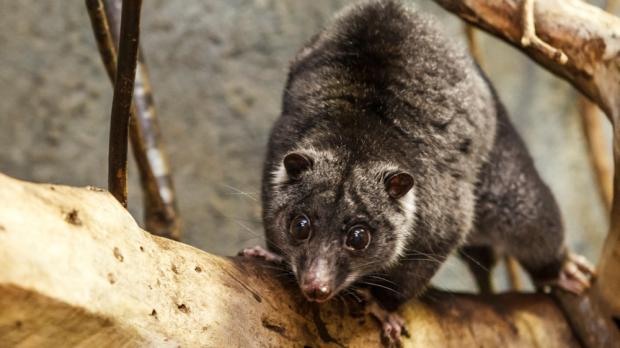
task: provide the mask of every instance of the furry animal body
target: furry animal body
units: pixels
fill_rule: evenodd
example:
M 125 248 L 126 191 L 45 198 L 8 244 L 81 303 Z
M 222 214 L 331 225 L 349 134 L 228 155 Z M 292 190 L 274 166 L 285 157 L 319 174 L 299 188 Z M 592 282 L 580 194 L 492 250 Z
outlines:
M 269 255 L 286 263 L 295 276 L 304 295 L 311 301 L 324 302 L 346 288 L 365 288 L 387 313 L 394 310 L 404 301 L 421 293 L 449 254 L 458 250 L 471 253 L 472 266 L 491 267 L 495 253 L 508 253 L 517 258 L 539 284 L 560 279 L 568 256 L 563 240 L 562 220 L 556 203 L 549 189 L 542 181 L 524 144 L 514 129 L 490 83 L 464 50 L 446 39 L 432 19 L 393 0 L 374 0 L 351 6 L 340 13 L 327 28 L 312 38 L 300 51 L 292 62 L 283 97 L 282 112 L 270 135 L 262 186 L 263 218 Z

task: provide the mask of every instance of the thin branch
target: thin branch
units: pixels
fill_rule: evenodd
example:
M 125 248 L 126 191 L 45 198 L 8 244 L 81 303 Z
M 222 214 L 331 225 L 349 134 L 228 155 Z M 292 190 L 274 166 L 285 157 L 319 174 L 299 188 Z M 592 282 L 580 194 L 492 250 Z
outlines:
M 522 24 L 523 32 L 521 40 L 521 44 L 525 47 L 532 46 L 560 64 L 566 64 L 568 58 L 565 53 L 540 39 L 536 34 L 535 27 L 534 10 L 535 0 L 523 0 L 522 11 Z
M 579 109 L 582 119 L 582 126 L 589 154 L 589 157 L 596 176 L 596 182 L 600 199 L 608 212 L 611 208 L 613 193 L 613 177 L 611 165 L 609 158 L 609 149 L 604 137 L 601 121 L 601 115 L 599 115 L 599 108 L 585 97 L 579 97 Z
M 138 50 L 141 0 L 125 0 L 122 12 L 117 70 L 111 116 L 110 130 L 108 183 L 110 192 L 116 197 L 123 206 L 127 207 L 127 160 L 128 130 L 134 83 Z
M 130 137 L 133 152 L 140 175 L 140 180 L 144 196 L 144 217 L 147 230 L 154 234 L 177 240 L 181 238 L 181 227 L 168 159 L 163 147 L 160 130 L 153 103 L 153 99 L 146 65 L 143 60 L 144 55 L 139 47 L 137 69 L 134 90 L 134 103 L 131 108 Z M 116 73 L 116 50 L 114 42 L 118 40 L 119 18 L 121 1 L 110 1 L 104 6 L 102 0 L 85 0 L 91 18 L 91 22 L 102 60 L 112 84 L 114 84 Z M 113 36 L 110 26 L 115 28 Z
M 134 103 L 136 111 L 136 141 L 132 141 L 131 145 L 146 156 L 135 156 L 139 167 L 144 169 L 140 171 L 144 197 L 146 229 L 156 234 L 177 240 L 181 238 L 181 227 L 175 192 L 167 153 L 164 148 L 160 129 L 154 105 L 149 75 L 143 54 L 139 50 L 138 61 L 138 67 L 134 95 Z
M 522 291 L 524 288 L 523 283 L 519 269 L 519 265 L 515 258 L 507 254 L 504 259 L 505 264 L 509 283 L 512 290 L 518 291 Z
M 135 120 L 136 127 L 132 137 L 132 146 L 137 165 L 140 171 L 140 179 L 144 197 L 144 216 L 146 228 L 152 233 L 180 241 L 181 235 L 181 225 L 168 157 L 164 147 L 159 124 L 154 105 L 154 100 L 148 70 L 142 50 L 139 47 L 136 78 L 134 90 Z M 105 0 L 105 8 L 112 33 L 113 41 L 117 43 L 120 29 L 119 16 L 122 7 L 121 0 Z
M 471 55 L 481 68 L 483 67 L 484 63 L 482 56 L 482 52 L 481 51 L 477 34 L 475 27 L 469 24 L 465 23 L 464 26 L 464 30 L 466 37 L 468 45 L 469 50 Z
M 91 22 L 91 24 L 99 52 L 106 71 L 113 85 L 116 75 L 117 56 L 110 30 L 102 0 L 87 0 L 85 1 Z

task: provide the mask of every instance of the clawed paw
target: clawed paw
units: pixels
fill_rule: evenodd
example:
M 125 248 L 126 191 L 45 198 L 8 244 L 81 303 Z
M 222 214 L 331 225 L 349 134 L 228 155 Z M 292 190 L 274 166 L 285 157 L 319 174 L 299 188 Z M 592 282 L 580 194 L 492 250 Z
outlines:
M 388 311 L 382 308 L 375 302 L 368 303 L 368 312 L 371 314 L 380 322 L 382 330 L 382 340 L 385 345 L 389 346 L 402 347 L 401 336 L 410 337 L 409 333 L 405 326 L 405 320 L 399 315 L 397 313 Z
M 255 246 L 253 247 L 245 248 L 238 253 L 239 256 L 243 256 L 247 258 L 257 258 L 262 259 L 269 262 L 279 263 L 283 263 L 283 258 L 279 255 L 267 250 L 260 246 Z
M 395 313 L 389 313 L 384 319 L 382 323 L 382 327 L 383 337 L 388 339 L 390 342 L 394 342 L 400 345 L 400 339 L 401 335 L 409 338 L 409 334 L 404 324 L 405 324 L 404 319 Z
M 594 266 L 584 257 L 577 254 L 569 253 L 561 271 L 557 279 L 549 284 L 555 286 L 577 295 L 581 295 L 585 291 L 591 286 L 591 280 L 596 274 Z

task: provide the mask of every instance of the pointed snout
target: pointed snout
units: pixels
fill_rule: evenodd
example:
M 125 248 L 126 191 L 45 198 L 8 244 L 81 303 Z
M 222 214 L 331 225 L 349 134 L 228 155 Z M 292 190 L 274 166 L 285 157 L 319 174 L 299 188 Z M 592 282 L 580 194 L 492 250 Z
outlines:
M 331 298 L 333 292 L 333 288 L 330 275 L 324 261 L 320 260 L 312 265 L 308 271 L 304 274 L 302 276 L 300 280 L 300 287 L 303 294 L 309 301 L 322 302 L 326 301 Z
M 301 289 L 304 295 L 308 300 L 318 302 L 323 302 L 327 300 L 331 297 L 332 291 L 329 285 L 323 282 L 317 281 L 310 281 L 302 284 Z

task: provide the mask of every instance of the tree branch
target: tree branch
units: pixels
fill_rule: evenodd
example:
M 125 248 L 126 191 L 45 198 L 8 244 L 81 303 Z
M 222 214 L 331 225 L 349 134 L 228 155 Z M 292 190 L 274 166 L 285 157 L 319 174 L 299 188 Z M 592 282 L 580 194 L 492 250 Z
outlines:
M 117 53 L 114 45 L 102 0 L 87 0 L 85 1 L 92 27 L 99 53 L 109 78 L 113 86 L 116 78 Z
M 599 115 L 599 108 L 587 98 L 582 96 L 578 101 L 578 107 L 582 120 L 582 126 L 588 149 L 590 159 L 596 178 L 600 198 L 607 211 L 611 210 L 613 195 L 613 177 L 611 165 L 608 159 L 608 151 Z M 606 2 L 604 9 L 610 13 L 614 13 L 617 0 L 610 0 Z
M 548 44 L 537 36 L 535 29 L 534 12 L 534 7 L 536 0 L 522 0 L 522 29 L 521 46 L 526 47 L 531 46 L 555 61 L 560 64 L 566 64 L 568 59 L 565 53 Z
M 601 121 L 602 115 L 599 115 L 599 108 L 586 97 L 580 97 L 578 101 L 578 106 L 582 121 L 582 126 L 587 145 L 589 156 L 596 178 L 596 182 L 601 200 L 607 211 L 610 211 L 613 197 L 613 170 L 609 158 L 609 150 L 603 132 Z
M 133 98 L 134 102 L 131 108 L 130 139 L 134 155 L 140 175 L 140 180 L 144 197 L 144 218 L 146 227 L 151 233 L 179 241 L 181 237 L 181 226 L 168 158 L 164 148 L 159 125 L 155 111 L 147 68 L 139 46 Z M 100 54 L 109 77 L 113 84 L 116 76 L 116 53 L 115 42 L 118 42 L 118 36 L 120 28 L 119 17 L 121 6 L 121 1 L 107 1 L 107 6 L 103 6 L 102 0 L 85 0 Z
M 135 75 L 139 36 L 139 31 L 141 0 L 125 0 L 122 13 L 121 29 L 118 60 L 111 117 L 108 167 L 108 184 L 110 192 L 116 197 L 123 206 L 127 207 L 127 154 L 128 130 Z
M 464 32 L 467 40 L 468 48 L 472 57 L 473 57 L 477 64 L 482 68 L 484 67 L 484 63 L 479 43 L 478 37 L 476 34 L 476 28 L 468 24 L 464 24 Z
M 21 182 L 0 174 L 0 315 L 0 342 L 9 346 L 121 346 L 246 347 L 251 346 L 380 347 L 380 330 L 377 322 L 362 314 L 356 303 L 333 300 L 318 307 L 310 304 L 299 294 L 296 284 L 287 282 L 278 271 L 243 259 L 217 257 L 180 243 L 153 236 L 140 229 L 127 211 L 108 193 L 96 188 L 78 188 Z M 580 347 L 560 311 L 549 297 L 541 294 L 506 294 L 486 297 L 431 291 L 424 299 L 407 303 L 401 310 L 412 337 L 403 339 L 405 347 L 525 347 L 534 346 L 557 347 Z
M 620 116 L 620 66 L 619 62 L 620 40 L 618 33 L 620 26 L 620 19 L 596 7 L 579 0 L 536 0 L 535 14 L 536 30 L 539 36 L 552 46 L 562 50 L 568 57 L 567 64 L 560 64 L 534 47 L 523 47 L 521 43 L 522 31 L 520 6 L 523 0 L 434 0 L 440 5 L 470 23 L 504 40 L 520 49 L 546 68 L 570 82 L 578 89 L 597 103 L 612 120 Z

